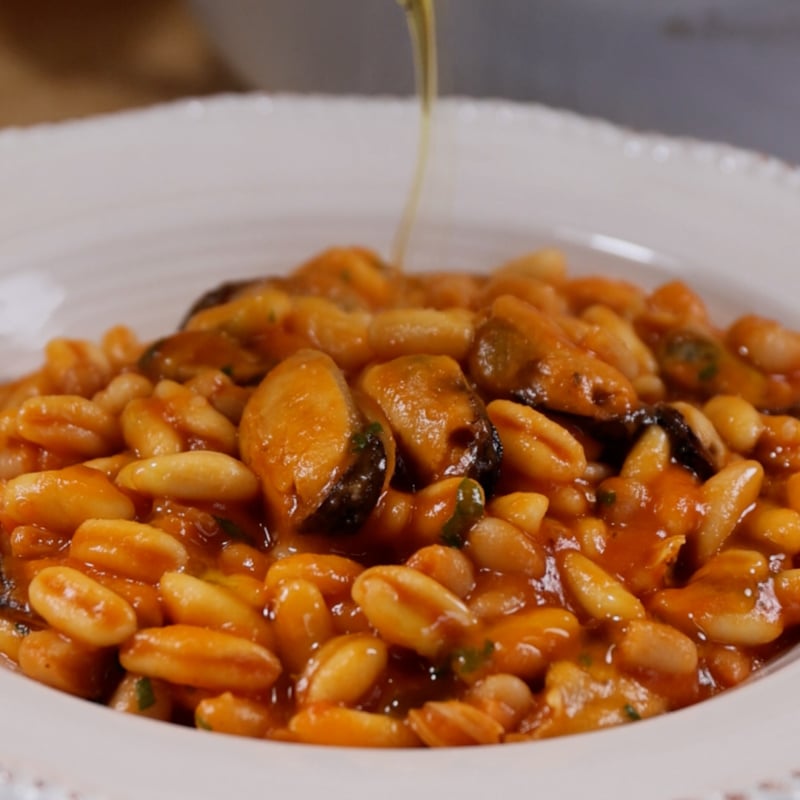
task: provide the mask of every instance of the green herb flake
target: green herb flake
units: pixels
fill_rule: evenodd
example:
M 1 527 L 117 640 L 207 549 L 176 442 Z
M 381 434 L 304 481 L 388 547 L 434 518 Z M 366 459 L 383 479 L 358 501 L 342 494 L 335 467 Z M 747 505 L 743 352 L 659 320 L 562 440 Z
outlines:
M 274 309 L 270 309 L 267 316 L 267 322 L 270 324 L 275 324 L 277 321 L 277 315 Z
M 455 508 L 453 514 L 443 525 L 440 540 L 448 546 L 459 548 L 464 546 L 466 535 L 474 523 L 484 515 L 484 494 L 480 484 L 470 478 L 464 478 L 457 487 Z
M 602 489 L 597 491 L 596 496 L 597 502 L 606 506 L 611 506 L 616 502 L 617 496 L 615 491 L 611 490 L 604 490 Z
M 591 666 L 593 662 L 592 656 L 588 653 L 584 652 L 578 655 L 577 660 L 578 664 L 583 667 L 587 668 Z
M 233 379 L 234 375 L 234 369 L 233 365 L 228 364 L 220 367 L 220 371 L 228 377 Z
M 22 622 L 16 622 L 14 625 L 14 629 L 16 633 L 20 636 L 27 636 L 30 632 L 30 627 Z
M 454 671 L 459 674 L 466 674 L 473 673 L 482 667 L 491 656 L 495 649 L 494 641 L 486 640 L 481 648 L 467 647 L 457 649 L 452 652 L 450 660 Z
M 197 728 L 203 730 L 212 731 L 213 729 L 209 722 L 203 717 L 199 714 L 195 714 L 195 723 Z
M 698 372 L 697 379 L 704 382 L 710 380 L 716 376 L 719 370 L 719 365 L 715 362 L 709 362 Z
M 697 367 L 697 380 L 702 381 L 708 381 L 715 377 L 719 370 L 719 364 L 722 352 L 716 342 L 688 333 L 680 333 L 667 343 L 666 355 L 676 362 Z
M 249 538 L 241 527 L 233 521 L 227 518 L 219 516 L 214 516 L 213 518 L 221 530 L 228 536 L 233 539 L 247 541 L 249 540 Z
M 371 441 L 380 436 L 383 430 L 381 425 L 378 421 L 373 421 L 366 426 L 360 431 L 353 434 L 350 439 L 351 443 L 351 452 L 356 453 L 363 451 Z
M 634 706 L 629 703 L 623 706 L 623 711 L 628 718 L 632 721 L 636 721 L 641 720 L 641 716 Z
M 155 704 L 156 700 L 151 681 L 148 677 L 139 677 L 135 683 L 135 693 L 137 705 L 139 711 L 144 711 L 151 707 Z

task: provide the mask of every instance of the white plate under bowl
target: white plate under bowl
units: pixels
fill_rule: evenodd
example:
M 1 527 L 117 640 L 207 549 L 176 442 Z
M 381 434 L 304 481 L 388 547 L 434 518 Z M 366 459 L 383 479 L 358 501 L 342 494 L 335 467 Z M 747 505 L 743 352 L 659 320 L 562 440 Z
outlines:
M 45 340 L 59 333 L 96 339 L 108 326 L 125 321 L 147 338 L 171 331 L 195 296 L 226 279 L 289 268 L 328 244 L 360 243 L 388 254 L 411 175 L 417 132 L 416 106 L 406 101 L 248 96 L 198 101 L 57 127 L 0 132 L 0 378 L 34 366 Z M 237 739 L 133 718 L 61 694 L 0 669 L 0 798 L 139 800 L 288 797 L 361 798 L 453 797 L 468 800 L 521 792 L 545 799 L 692 800 L 797 797 L 800 762 L 800 662 L 790 657 L 763 677 L 700 705 L 617 729 L 533 743 L 474 749 L 388 752 L 311 747 Z M 719 317 L 754 309 L 798 327 L 800 216 L 800 174 L 775 160 L 721 146 L 642 135 L 542 108 L 489 102 L 453 101 L 444 105 L 434 153 L 434 177 L 409 254 L 409 267 L 487 267 L 544 243 L 565 248 L 576 270 L 623 273 L 648 285 L 677 274 L 702 291 Z

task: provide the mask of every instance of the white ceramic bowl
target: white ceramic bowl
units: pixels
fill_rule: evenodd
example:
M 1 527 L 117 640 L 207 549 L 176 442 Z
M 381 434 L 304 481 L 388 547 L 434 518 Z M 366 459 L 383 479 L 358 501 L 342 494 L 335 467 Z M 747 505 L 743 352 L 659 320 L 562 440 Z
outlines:
M 59 127 L 0 132 L 0 364 L 6 377 L 35 365 L 46 338 L 60 333 L 95 338 L 112 323 L 129 322 L 147 338 L 173 329 L 190 301 L 220 280 L 285 269 L 332 243 L 361 243 L 388 253 L 411 176 L 416 138 L 416 106 L 403 102 L 252 97 L 193 102 Z M 797 790 L 800 662 L 791 655 L 760 678 L 701 705 L 613 730 L 534 743 L 467 750 L 383 752 L 302 746 L 237 739 L 128 717 L 56 692 L 0 669 L 0 798 L 155 800 L 275 797 L 380 798 L 451 797 L 468 800 L 522 792 L 566 800 L 590 796 L 623 800 L 709 800 L 734 791 L 739 798 L 789 798 Z M 623 273 L 649 285 L 677 274 L 705 293 L 720 316 L 753 308 L 797 326 L 800 174 L 773 160 L 721 147 L 642 135 L 541 108 L 497 103 L 452 102 L 445 105 L 431 188 L 410 251 L 410 268 L 461 266 L 480 269 L 543 243 L 565 248 L 575 269 Z

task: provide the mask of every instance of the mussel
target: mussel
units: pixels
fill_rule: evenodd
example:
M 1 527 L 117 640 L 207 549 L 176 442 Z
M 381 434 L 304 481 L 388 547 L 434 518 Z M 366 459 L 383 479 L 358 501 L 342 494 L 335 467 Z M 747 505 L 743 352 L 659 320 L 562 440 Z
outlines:
M 498 476 L 502 455 L 500 440 L 486 412 L 483 402 L 470 385 L 457 362 L 448 356 L 420 354 L 400 357 L 368 367 L 361 375 L 358 382 L 360 389 L 378 404 L 387 418 L 397 444 L 398 462 L 402 467 L 397 476 L 412 488 L 418 488 L 440 479 L 455 476 L 469 477 L 478 481 L 487 493 L 491 493 Z
M 240 450 L 243 461 L 258 475 L 261 482 L 269 522 L 279 536 L 282 531 L 336 534 L 356 533 L 373 509 L 388 481 L 389 461 L 383 426 L 379 420 L 369 419 L 358 405 L 341 371 L 329 356 L 317 350 L 303 349 L 288 357 L 269 372 L 256 389 L 244 408 L 240 428 Z
M 480 390 L 490 396 L 515 400 L 538 409 L 600 420 L 619 418 L 633 411 L 638 405 L 637 395 L 630 381 L 617 369 L 572 342 L 551 317 L 523 301 L 507 294 L 494 300 L 490 314 L 478 327 L 468 359 L 469 375 Z

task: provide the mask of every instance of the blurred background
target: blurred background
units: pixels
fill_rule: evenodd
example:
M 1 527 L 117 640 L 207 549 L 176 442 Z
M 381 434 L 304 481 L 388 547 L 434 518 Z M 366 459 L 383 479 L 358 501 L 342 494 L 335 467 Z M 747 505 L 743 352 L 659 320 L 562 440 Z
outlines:
M 181 97 L 242 90 L 245 84 L 221 60 L 184 0 L 0 0 L 0 126 L 23 125 L 62 120 L 145 105 Z
M 533 100 L 639 128 L 729 142 L 800 162 L 800 0 L 438 0 L 443 92 Z M 187 97 L 248 90 L 408 94 L 413 88 L 410 49 L 402 14 L 394 0 L 1 0 L 0 5 L 0 126 L 56 121 Z

